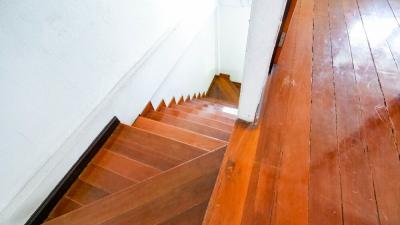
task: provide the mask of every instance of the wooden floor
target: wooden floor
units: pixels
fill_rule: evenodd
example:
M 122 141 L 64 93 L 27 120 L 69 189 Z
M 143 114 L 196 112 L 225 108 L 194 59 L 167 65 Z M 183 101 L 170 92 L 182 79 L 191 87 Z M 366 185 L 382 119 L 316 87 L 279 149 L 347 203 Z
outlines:
M 286 39 L 277 66 L 271 75 L 263 101 L 259 123 L 255 127 L 245 123 L 237 122 L 217 182 L 206 216 L 204 224 L 249 225 L 269 224 L 280 225 L 306 224 L 319 225 L 342 224 L 367 224 L 400 225 L 400 163 L 399 159 L 400 129 L 400 0 L 298 0 Z

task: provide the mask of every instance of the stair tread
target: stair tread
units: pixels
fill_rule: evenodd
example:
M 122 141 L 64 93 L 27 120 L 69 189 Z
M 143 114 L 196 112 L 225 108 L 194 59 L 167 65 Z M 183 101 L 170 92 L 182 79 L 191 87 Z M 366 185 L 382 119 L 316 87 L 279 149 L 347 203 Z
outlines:
M 60 200 L 49 215 L 49 218 L 53 218 L 53 219 L 67 213 L 79 208 L 83 206 L 78 203 L 67 197 L 62 197 Z
M 237 106 L 223 105 L 215 103 L 210 102 L 208 101 L 204 101 L 201 99 L 196 99 L 190 102 L 193 104 L 197 104 L 199 106 L 207 107 L 216 109 L 217 110 L 225 112 L 225 109 L 229 109 L 229 111 L 237 111 L 238 109 L 238 107 Z M 235 114 L 229 113 L 236 117 L 238 116 Z
M 219 110 L 224 107 L 226 106 L 221 105 L 213 104 L 215 103 L 201 101 L 201 99 L 193 99 L 193 100 L 186 102 L 181 103 L 184 104 L 188 104 L 198 108 L 209 107 L 213 108 L 217 110 Z
M 230 103 L 223 100 L 218 99 L 210 97 L 205 97 L 205 98 L 193 100 L 196 101 L 201 101 L 208 102 L 220 105 L 234 108 L 238 108 L 239 107 L 235 104 Z
M 202 225 L 203 219 L 208 205 L 208 201 L 205 201 L 195 206 L 176 216 L 172 218 L 165 222 L 156 225 Z
M 189 188 L 187 191 L 193 193 L 187 198 L 182 198 L 180 202 L 169 206 L 167 211 L 174 207 L 178 206 L 194 199 L 193 205 L 196 202 L 196 193 L 191 190 L 208 191 L 204 188 L 196 189 L 199 185 L 195 182 L 205 178 L 214 180 L 210 184 L 210 190 L 209 194 L 211 194 L 218 171 L 225 151 L 225 147 L 220 149 L 203 155 L 153 177 L 143 182 L 138 185 L 134 185 L 119 192 L 110 195 L 88 205 L 82 207 L 69 213 L 46 222 L 45 224 L 67 224 L 71 225 L 83 224 L 87 225 L 94 224 L 100 224 L 122 215 L 123 213 L 134 210 L 144 210 L 141 212 L 149 212 L 150 208 L 154 207 L 158 201 L 166 196 L 173 195 L 177 197 L 182 194 L 179 190 L 186 185 L 195 189 Z M 140 221 L 133 221 L 143 225 Z M 180 212 L 174 212 L 176 216 Z M 164 206 L 162 210 L 167 210 Z
M 223 130 L 227 132 L 232 132 L 233 128 L 233 125 L 225 123 L 215 120 L 202 116 L 190 113 L 189 113 L 172 108 L 169 108 L 163 111 L 161 111 L 165 114 L 166 114 L 174 116 L 188 120 L 199 123 L 219 129 Z
M 156 121 L 145 117 L 140 117 L 134 122 L 133 126 L 138 128 L 147 130 L 147 131 L 161 135 L 190 145 L 209 151 L 211 151 L 228 144 L 224 141 L 213 138 L 187 130 Z
M 145 117 L 161 122 L 165 123 L 195 132 L 205 135 L 209 136 L 225 141 L 229 141 L 230 133 L 229 133 L 225 131 L 208 126 L 195 122 L 181 118 L 169 115 L 162 112 L 153 111 L 148 113 Z
M 133 181 L 119 175 L 113 172 L 92 164 L 89 164 L 82 173 L 79 178 L 79 179 L 106 192 L 113 193 L 123 189 L 133 184 L 138 183 Z
M 231 81 L 229 75 L 225 75 L 221 74 L 214 77 L 214 78 L 207 94 L 207 96 L 211 96 L 219 99 L 223 99 L 223 100 L 232 104 L 237 104 L 239 100 L 240 91 L 238 87 Z
M 206 151 L 197 147 L 180 142 L 146 131 L 146 130 L 136 128 L 125 125 L 121 125 L 116 128 L 113 134 L 109 143 L 106 144 L 106 149 L 112 143 L 114 139 L 120 139 L 131 142 L 134 142 L 144 146 L 146 146 L 154 151 L 164 155 L 172 157 L 176 159 L 186 161 L 205 153 Z
M 114 152 L 110 151 L 106 149 L 102 149 L 94 158 L 91 163 L 95 165 L 99 166 L 136 182 L 138 182 L 155 175 L 162 171 L 153 167 L 129 158 Z
M 85 205 L 104 197 L 108 195 L 109 193 L 93 186 L 79 179 L 77 179 L 71 187 L 66 194 L 66 196 L 75 201 L 83 205 Z
M 183 212 L 188 208 L 190 208 L 210 198 L 217 175 L 217 170 L 212 174 L 208 174 L 195 179 L 190 182 L 183 184 L 161 196 L 140 206 L 106 221 L 102 225 L 128 224 L 133 225 L 151 225 L 166 221 L 178 215 Z
M 187 112 L 203 116 L 219 121 L 229 124 L 234 124 L 235 120 L 235 119 L 220 115 L 218 113 L 214 112 L 208 112 L 200 110 L 199 110 L 182 105 L 177 105 L 173 107 L 173 108 Z
M 107 149 L 116 153 L 121 154 L 127 157 L 144 163 L 152 166 L 161 170 L 166 170 L 175 166 L 183 162 L 183 160 L 177 159 L 172 156 L 168 156 L 164 153 L 157 152 L 150 148 L 128 140 L 124 140 L 120 139 L 121 140 L 115 140 L 112 145 L 108 146 Z
M 231 111 L 237 111 L 238 109 L 239 108 L 235 105 L 224 104 L 224 105 L 213 102 L 203 100 L 205 99 L 203 98 L 200 99 L 195 99 L 191 101 L 190 102 L 190 103 L 199 105 L 200 106 L 207 107 L 205 106 L 210 107 L 223 111 L 226 109 L 229 109 Z M 236 113 L 235 115 L 234 113 L 233 115 L 237 117 Z
M 221 116 L 229 118 L 235 120 L 237 119 L 237 115 L 230 113 L 226 112 L 225 109 L 229 107 L 224 106 L 218 107 L 210 105 L 205 106 L 203 103 L 203 105 L 199 105 L 195 103 L 192 101 L 189 102 L 185 102 L 185 103 L 181 105 L 184 106 L 189 107 L 203 112 L 216 114 Z

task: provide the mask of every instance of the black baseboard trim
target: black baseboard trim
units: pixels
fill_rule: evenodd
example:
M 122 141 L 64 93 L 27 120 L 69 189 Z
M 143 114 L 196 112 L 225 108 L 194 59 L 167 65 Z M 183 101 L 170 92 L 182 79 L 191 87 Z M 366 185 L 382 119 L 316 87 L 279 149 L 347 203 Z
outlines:
M 74 182 L 79 176 L 86 166 L 90 161 L 102 147 L 107 140 L 120 123 L 119 119 L 117 117 L 113 117 L 112 119 L 95 139 L 79 159 L 62 179 L 39 207 L 33 214 L 25 224 L 26 225 L 36 225 L 41 224 L 45 221 L 49 214 L 58 202 L 68 190 Z

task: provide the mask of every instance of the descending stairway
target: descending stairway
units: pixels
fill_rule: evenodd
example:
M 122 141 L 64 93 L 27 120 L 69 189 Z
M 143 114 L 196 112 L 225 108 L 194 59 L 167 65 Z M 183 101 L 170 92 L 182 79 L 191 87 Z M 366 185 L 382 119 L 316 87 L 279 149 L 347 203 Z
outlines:
M 234 105 L 237 105 L 239 100 L 239 96 L 241 87 L 240 83 L 236 83 L 231 81 L 229 75 L 225 74 L 221 74 L 215 76 L 209 89 L 207 95 L 208 96 L 228 102 Z
M 133 224 L 144 225 L 148 224 L 177 225 L 181 224 L 194 225 L 202 223 L 203 217 L 218 174 L 219 168 L 236 119 L 235 111 L 236 107 L 234 103 L 206 97 L 200 98 L 198 94 L 193 100 L 183 101 L 183 97 L 178 103 L 174 100 L 167 106 L 163 101 L 155 110 L 150 103 L 132 126 L 120 124 L 70 188 L 50 213 L 44 224 L 78 224 L 82 225 L 97 224 Z

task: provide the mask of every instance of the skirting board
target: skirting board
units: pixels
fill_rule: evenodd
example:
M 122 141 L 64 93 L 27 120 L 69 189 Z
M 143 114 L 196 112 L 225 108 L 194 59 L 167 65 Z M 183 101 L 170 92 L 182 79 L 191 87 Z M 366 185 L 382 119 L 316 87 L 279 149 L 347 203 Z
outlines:
M 90 161 L 102 147 L 105 142 L 111 135 L 115 129 L 120 123 L 119 119 L 117 117 L 113 117 L 112 119 L 94 140 L 83 154 L 68 172 L 48 196 L 42 203 L 25 224 L 28 225 L 32 225 L 41 224 L 47 218 L 49 214 L 58 202 L 63 196 L 79 176 L 86 166 Z

